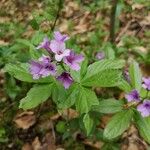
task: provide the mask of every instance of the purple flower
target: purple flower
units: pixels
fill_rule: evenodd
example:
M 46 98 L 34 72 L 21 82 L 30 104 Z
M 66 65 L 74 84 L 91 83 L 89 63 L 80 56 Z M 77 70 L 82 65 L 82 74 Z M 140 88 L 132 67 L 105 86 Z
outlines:
M 101 51 L 96 54 L 96 58 L 99 60 L 101 60 L 105 58 L 105 53 Z
M 45 64 L 50 63 L 51 62 L 51 58 L 49 56 L 43 55 L 43 56 L 39 58 L 39 61 Z
M 50 46 L 51 49 L 54 54 L 55 52 L 55 58 L 57 61 L 61 61 L 64 57 L 69 55 L 70 54 L 70 50 L 68 49 L 66 49 L 65 44 L 64 42 L 55 40 L 52 40 Z
M 64 34 L 64 35 L 59 32 L 60 31 L 55 31 L 57 32 L 54 32 L 54 38 L 57 42 L 58 41 L 64 42 L 68 40 L 70 38 L 68 36 Z
M 147 117 L 150 116 L 150 100 L 144 100 L 143 104 L 138 105 L 137 109 L 141 114 L 143 117 Z
M 50 75 L 53 75 L 53 77 L 56 73 L 56 68 L 55 64 L 54 64 L 50 62 L 50 58 L 47 56 L 41 56 L 43 57 L 39 58 L 39 61 L 31 61 L 29 70 L 33 77 L 33 79 L 39 79 L 41 77 L 46 77 Z
M 142 87 L 148 90 L 150 90 L 150 77 L 148 78 L 143 78 L 143 82 Z
M 42 48 L 48 50 L 46 51 L 51 51 L 50 46 L 50 42 L 48 38 L 46 36 L 36 49 L 41 49 Z
M 57 81 L 58 80 L 62 83 L 66 90 L 67 89 L 68 89 L 73 82 L 73 80 L 69 73 L 65 72 L 64 72 L 59 76 L 57 77 Z
M 72 70 L 76 70 L 76 71 L 80 70 L 80 65 L 78 64 L 84 60 L 84 59 L 83 55 L 77 55 L 72 51 L 71 51 L 69 56 L 66 56 L 64 59 L 64 63 L 69 66 Z
M 129 101 L 127 102 L 136 101 L 140 101 L 140 97 L 138 91 L 135 89 L 133 90 L 129 93 L 125 95 L 125 98 Z

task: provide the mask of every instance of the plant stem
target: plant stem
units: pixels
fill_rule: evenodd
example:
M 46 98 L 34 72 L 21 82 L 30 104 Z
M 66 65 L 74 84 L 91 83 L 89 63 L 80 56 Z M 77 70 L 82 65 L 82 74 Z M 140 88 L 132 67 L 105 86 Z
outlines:
M 55 19 L 53 25 L 51 29 L 51 31 L 54 31 L 56 24 L 60 14 L 60 11 L 62 7 L 62 0 L 59 0 L 58 8 Z
M 113 43 L 115 42 L 115 31 L 116 17 L 116 13 L 118 0 L 112 0 L 112 5 L 110 19 L 110 42 Z

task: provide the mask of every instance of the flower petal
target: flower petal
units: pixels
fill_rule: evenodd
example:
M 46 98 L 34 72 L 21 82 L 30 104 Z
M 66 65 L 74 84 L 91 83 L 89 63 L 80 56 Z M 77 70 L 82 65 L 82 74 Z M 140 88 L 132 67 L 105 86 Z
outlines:
M 55 54 L 60 51 L 64 51 L 65 49 L 65 43 L 56 41 L 57 40 L 52 40 L 50 46 L 50 47 L 53 53 L 54 51 Z

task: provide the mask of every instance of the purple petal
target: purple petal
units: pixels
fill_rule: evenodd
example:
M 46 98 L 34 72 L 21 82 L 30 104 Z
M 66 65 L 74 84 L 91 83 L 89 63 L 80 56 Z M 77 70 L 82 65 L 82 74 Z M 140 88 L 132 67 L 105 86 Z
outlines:
M 51 51 L 50 48 L 50 42 L 48 38 L 46 36 L 41 43 L 40 42 L 39 47 L 38 45 L 36 49 L 41 49 L 42 48 L 48 50 L 46 51 Z
M 56 53 L 61 52 L 65 50 L 65 43 L 64 43 L 60 41 L 59 42 L 55 40 L 52 40 L 50 46 L 50 47 L 53 53 L 54 51 L 55 55 Z
M 60 53 L 56 53 L 55 58 L 59 63 L 64 57 L 65 57 L 69 55 L 70 51 L 71 50 L 68 49 L 64 50 L 63 53 L 62 51 L 60 55 Z
M 133 99 L 132 95 L 128 94 L 126 94 L 125 97 L 128 101 L 129 102 L 133 101 Z
M 69 73 L 65 72 L 64 72 L 59 76 L 57 77 L 57 81 L 58 80 L 62 83 L 66 90 L 67 89 L 68 89 L 73 82 L 73 80 Z
M 41 77 L 45 77 L 51 75 L 53 75 L 53 77 L 56 73 L 56 66 L 50 62 L 50 63 L 32 61 L 30 64 L 29 70 L 33 77 L 33 79 L 39 79 Z
M 125 94 L 125 98 L 129 101 L 127 102 L 136 101 L 140 101 L 140 97 L 138 91 L 135 89 L 130 92 L 131 93 Z
M 43 56 L 39 58 L 39 61 L 44 62 L 42 63 L 46 64 L 51 62 L 51 58 L 49 56 L 43 55 Z
M 97 53 L 96 56 L 97 59 L 101 60 L 105 58 L 105 53 L 101 51 Z
M 71 50 L 69 56 L 65 57 L 64 58 L 64 63 L 69 66 L 72 70 L 76 70 L 76 71 L 80 70 L 80 66 L 81 65 L 77 64 L 84 60 L 84 57 L 81 55 L 77 55 L 72 51 Z
M 42 66 L 41 64 L 35 61 L 31 61 L 29 70 L 32 75 L 36 74 L 41 70 Z
M 84 56 L 80 54 L 81 55 L 76 55 L 75 57 L 75 61 L 79 63 L 83 61 L 84 60 Z
M 55 40 L 64 42 L 65 41 L 69 39 L 69 37 L 68 36 L 64 34 L 64 35 L 59 32 L 60 31 L 55 31 L 57 32 L 54 32 L 54 36 Z
M 74 63 L 70 65 L 71 69 L 76 71 L 80 70 L 80 65 L 78 63 Z
M 145 100 L 143 103 L 143 104 L 138 105 L 137 109 L 141 114 L 143 117 L 147 117 L 150 116 L 150 101 L 149 100 Z
M 58 55 L 56 54 L 55 56 L 55 60 L 59 62 L 63 59 L 63 55 Z
M 144 78 L 143 76 L 142 80 L 143 78 L 143 82 L 142 87 L 148 90 L 150 90 L 150 78 Z

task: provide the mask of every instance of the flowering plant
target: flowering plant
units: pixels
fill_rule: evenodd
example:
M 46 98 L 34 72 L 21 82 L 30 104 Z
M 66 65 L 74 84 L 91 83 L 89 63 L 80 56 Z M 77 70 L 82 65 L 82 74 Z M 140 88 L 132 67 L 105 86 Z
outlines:
M 134 123 L 145 140 L 150 143 L 150 125 L 149 127 L 150 105 L 149 95 L 150 87 L 150 78 L 142 78 L 142 76 L 137 62 L 133 61 L 130 66 L 128 72 L 123 73 L 123 68 L 125 65 L 125 61 L 123 60 L 112 58 L 106 58 L 104 53 L 102 52 L 97 53 L 95 62 L 90 63 L 84 54 L 76 54 L 74 50 L 68 48 L 66 43 L 69 39 L 69 37 L 57 31 L 58 32 L 54 32 L 54 38 L 51 40 L 46 36 L 41 43 L 35 47 L 30 45 L 33 49 L 30 51 L 31 59 L 28 63 L 6 64 L 5 70 L 11 74 L 17 79 L 26 82 L 34 83 L 33 87 L 30 89 L 25 98 L 20 101 L 19 107 L 25 110 L 34 108 L 45 101 L 50 98 L 54 101 L 59 111 L 70 108 L 75 109 L 78 113 L 78 118 L 83 126 L 81 129 L 85 132 L 87 136 L 92 136 L 98 132 L 96 127 L 99 122 L 100 117 L 106 114 L 115 114 L 102 132 L 104 141 L 109 141 L 117 138 L 128 128 L 131 123 Z M 118 100 L 113 97 L 109 97 L 105 98 L 96 92 L 96 88 L 100 88 L 104 88 L 115 87 L 125 92 L 124 96 Z

